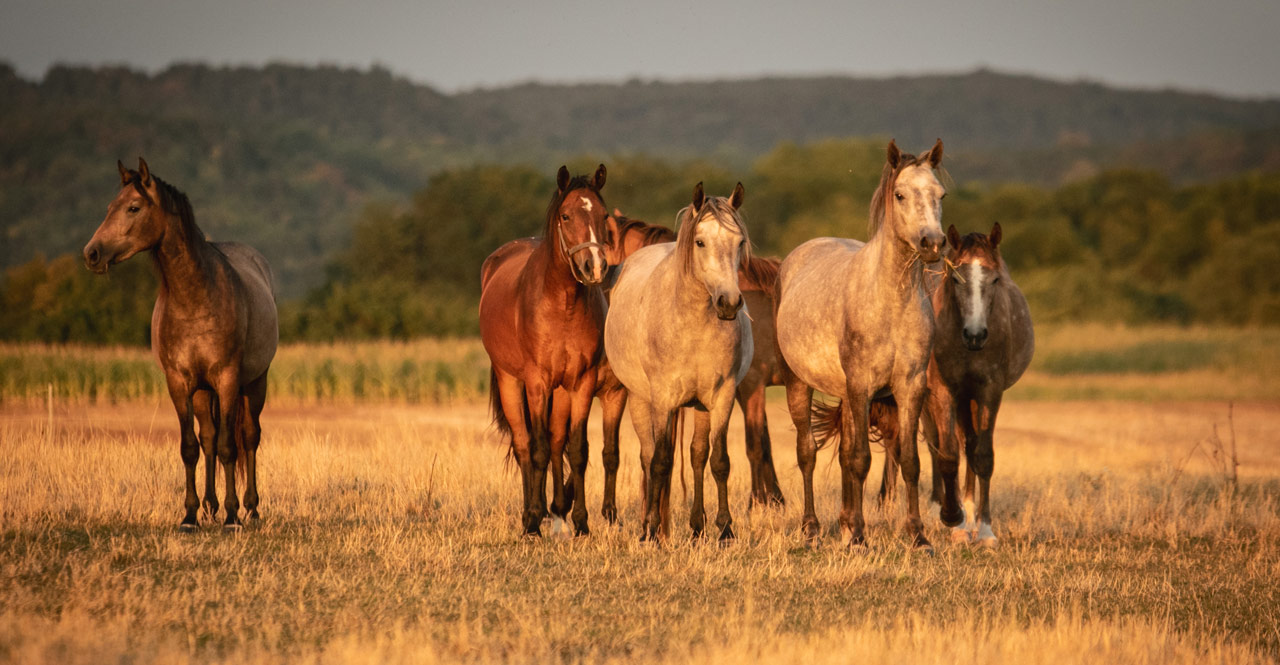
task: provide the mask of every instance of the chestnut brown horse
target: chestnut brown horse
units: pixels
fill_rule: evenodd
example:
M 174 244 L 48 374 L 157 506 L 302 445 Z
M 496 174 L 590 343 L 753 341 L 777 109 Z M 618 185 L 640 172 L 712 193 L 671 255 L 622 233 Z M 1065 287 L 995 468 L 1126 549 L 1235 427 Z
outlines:
M 108 208 L 108 214 L 82 252 L 86 267 L 98 274 L 142 251 L 151 251 L 161 281 L 151 323 L 152 349 L 166 377 L 167 387 L 179 419 L 181 452 L 186 478 L 185 515 L 179 528 L 189 532 L 197 527 L 196 465 L 203 447 L 206 475 L 204 506 L 211 518 L 218 513 L 215 453 L 225 472 L 224 506 L 226 510 L 224 528 L 233 530 L 241 527 L 234 469 L 238 461 L 246 476 L 244 504 L 250 518 L 258 518 L 259 497 L 256 479 L 256 453 L 261 434 L 260 415 L 265 402 L 268 369 L 277 347 L 278 333 L 273 277 L 267 262 L 257 251 L 241 243 L 208 242 L 196 224 L 191 206 L 184 193 L 150 173 L 147 163 L 140 159 L 138 171 L 130 170 L 118 162 L 122 188 Z M 199 422 L 198 441 L 193 419 Z
M 525 534 L 540 535 L 541 520 L 546 516 L 546 473 L 549 463 L 553 473 L 553 514 L 562 519 L 572 509 L 576 533 L 589 534 L 584 488 L 587 459 L 586 425 L 603 351 L 602 336 L 606 306 L 600 287 L 608 266 L 603 247 L 607 210 L 600 193 L 607 173 L 602 163 L 592 177 L 572 177 L 563 165 L 557 175 L 557 189 L 548 205 L 542 238 L 511 241 L 491 254 L 482 265 L 479 319 L 482 341 L 491 360 L 490 402 L 495 424 L 509 442 L 521 472 L 523 488 L 522 524 Z M 573 494 L 566 492 L 561 463 L 567 443 Z
M 1003 393 L 1015 384 L 1029 365 L 1034 352 L 1034 333 L 1026 300 L 1010 276 L 999 249 L 1003 231 L 997 222 L 989 234 L 971 233 L 962 238 L 952 225 L 946 234 L 953 249 L 948 259 L 950 268 L 933 293 L 932 302 L 936 323 L 936 336 L 928 376 L 929 395 L 921 426 L 933 458 L 933 499 L 941 504 L 940 519 L 953 528 L 952 540 L 996 546 L 997 540 L 990 522 L 990 481 L 994 466 L 993 433 Z M 958 465 L 961 443 L 967 466 L 963 510 L 957 497 Z M 881 496 L 892 496 L 894 472 L 891 455 L 887 455 Z M 975 506 L 975 475 L 979 492 Z M 886 437 L 886 450 L 893 445 Z
M 754 345 L 754 354 L 749 370 L 737 388 L 736 400 L 743 413 L 747 455 L 751 469 L 751 504 L 785 504 L 774 467 L 765 404 L 765 387 L 784 384 L 783 366 L 776 345 L 772 314 L 772 297 L 767 291 L 772 289 L 780 262 L 777 258 L 752 256 L 745 260 L 739 271 L 739 286 L 749 311 Z M 611 373 L 606 361 L 598 393 L 603 410 L 606 510 L 610 510 L 617 468 L 617 436 L 626 400 L 626 391 Z M 616 209 L 608 221 L 607 246 L 610 265 L 617 268 L 627 256 L 646 245 L 675 241 L 675 232 L 666 227 L 628 218 Z M 695 429 L 694 437 L 706 437 L 709 433 Z

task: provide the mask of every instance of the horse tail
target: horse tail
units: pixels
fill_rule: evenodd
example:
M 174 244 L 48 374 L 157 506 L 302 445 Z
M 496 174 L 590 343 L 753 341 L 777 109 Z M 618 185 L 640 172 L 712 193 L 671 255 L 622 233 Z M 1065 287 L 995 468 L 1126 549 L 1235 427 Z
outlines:
M 497 382 L 496 370 L 491 366 L 489 386 L 489 404 L 493 426 L 508 445 L 508 461 L 514 458 L 514 440 L 511 427 L 502 408 L 501 397 Z
M 843 417 L 844 401 L 839 399 L 832 405 L 818 399 L 813 399 L 810 405 L 810 430 L 817 450 L 821 450 L 833 441 L 838 445 L 841 438 L 841 425 Z
M 895 399 L 891 396 L 873 400 L 870 406 L 869 421 L 869 437 L 871 442 L 880 443 L 887 453 L 896 453 L 898 437 L 898 409 Z
M 739 285 L 741 290 L 762 292 L 771 298 L 775 298 L 777 291 L 777 282 L 781 261 L 776 258 L 751 256 L 742 266 L 739 271 Z
M 893 396 L 872 400 L 869 411 L 869 442 L 880 443 L 887 449 L 896 449 L 898 434 L 898 408 Z M 828 404 L 815 399 L 810 406 L 810 422 L 811 430 L 817 449 L 822 449 L 832 440 L 838 445 L 841 438 L 841 425 L 843 416 L 844 400 L 838 401 L 834 404 Z

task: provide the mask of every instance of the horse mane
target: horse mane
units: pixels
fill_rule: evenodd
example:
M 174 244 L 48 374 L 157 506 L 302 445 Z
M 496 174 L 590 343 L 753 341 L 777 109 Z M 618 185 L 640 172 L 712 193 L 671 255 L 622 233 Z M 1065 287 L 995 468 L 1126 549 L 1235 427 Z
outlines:
M 151 203 L 159 205 L 164 212 L 178 218 L 180 230 L 186 238 L 191 239 L 205 240 L 205 236 L 196 223 L 193 209 L 186 194 L 172 185 L 152 174 L 151 178 L 156 184 L 156 189 L 159 194 L 159 201 L 154 201 L 142 183 L 142 176 L 137 170 L 127 169 L 128 179 L 125 186 L 132 185 L 138 193 Z
M 739 272 L 740 290 L 759 291 L 771 296 L 776 296 L 776 284 L 781 261 L 773 257 L 757 257 L 753 256 L 745 260 Z
M 750 237 L 738 211 L 731 205 L 729 197 L 710 196 L 705 198 L 702 208 L 695 212 L 692 205 L 686 206 L 677 213 L 679 231 L 676 240 L 677 245 L 676 250 L 683 271 L 687 274 L 692 274 L 694 268 L 695 226 L 708 210 L 716 220 L 727 228 L 735 229 L 742 235 L 745 242 L 740 267 L 750 264 L 752 258 Z
M 927 163 L 928 152 L 923 156 L 906 153 L 901 153 L 896 169 L 886 161 L 882 171 L 881 178 L 871 200 L 868 219 L 868 239 L 875 236 L 892 210 L 895 199 L 892 195 L 893 186 L 901 172 L 910 167 Z M 950 182 L 951 178 L 943 165 L 939 164 L 934 170 L 940 181 L 945 183 Z
M 608 210 L 600 191 L 594 187 L 594 181 L 586 175 L 579 175 L 571 178 L 563 190 L 558 190 L 553 194 L 546 210 L 543 237 L 549 240 L 554 232 L 557 221 L 557 214 L 561 205 L 568 194 L 578 189 L 587 189 L 596 195 L 604 209 Z M 550 239 L 547 243 L 551 246 Z
M 670 242 L 676 240 L 676 233 L 668 227 L 647 223 L 641 220 L 629 218 L 624 216 L 614 216 L 618 223 L 618 243 L 630 233 L 640 233 L 645 246 L 665 242 Z

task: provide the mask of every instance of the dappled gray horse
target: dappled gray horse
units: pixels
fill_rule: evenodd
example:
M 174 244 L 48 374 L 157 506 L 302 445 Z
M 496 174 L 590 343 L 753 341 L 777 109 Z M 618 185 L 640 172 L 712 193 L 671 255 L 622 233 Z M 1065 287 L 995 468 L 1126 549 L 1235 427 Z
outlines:
M 738 284 L 738 268 L 750 255 L 750 241 L 738 212 L 744 192 L 740 182 L 730 197 L 705 197 L 701 182 L 694 189 L 692 204 L 681 211 L 677 242 L 646 246 L 628 257 L 614 287 L 605 328 L 605 351 L 614 373 L 630 393 L 632 421 L 640 443 L 644 485 L 642 538 L 649 539 L 666 535 L 676 416 L 681 406 L 694 406 L 714 449 L 711 460 L 718 493 L 717 525 L 721 538 L 733 538 L 727 484 L 730 468 L 725 435 L 737 384 L 747 371 L 754 352 L 748 318 L 739 314 L 744 302 Z M 708 439 L 695 436 L 690 450 L 695 492 L 689 520 L 695 535 L 704 528 L 703 477 L 708 459 Z
M 871 400 L 890 393 L 899 405 L 898 430 L 901 434 L 898 459 L 907 486 L 909 515 L 907 527 L 918 547 L 930 547 L 923 533 L 918 502 L 919 461 L 916 445 L 917 424 L 925 393 L 925 376 L 934 333 L 934 319 L 924 284 L 924 262 L 937 262 L 945 242 L 940 226 L 943 186 L 935 175 L 944 151 L 940 140 L 922 157 L 901 153 L 894 142 L 889 142 L 882 178 L 871 202 L 868 243 L 838 238 L 817 238 L 800 245 L 784 260 L 779 276 L 775 323 L 780 351 L 793 376 L 787 382 L 788 408 L 797 429 L 797 454 L 804 481 L 803 529 L 811 542 L 818 538 L 819 526 L 814 507 L 813 478 L 816 448 L 828 438 L 838 438 L 842 480 L 841 524 L 850 534 L 850 545 L 864 545 L 863 487 L 871 461 L 868 434 Z M 834 408 L 811 408 L 813 389 L 843 398 Z

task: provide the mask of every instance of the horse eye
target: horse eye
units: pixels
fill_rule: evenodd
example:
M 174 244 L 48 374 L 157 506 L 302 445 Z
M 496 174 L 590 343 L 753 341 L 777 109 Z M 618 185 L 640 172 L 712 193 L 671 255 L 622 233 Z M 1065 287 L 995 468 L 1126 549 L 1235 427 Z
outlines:
M 568 221 L 569 217 L 567 214 L 563 213 L 562 212 L 560 216 L 562 221 Z
M 700 239 L 696 239 L 698 240 L 695 240 L 695 245 L 698 247 L 705 247 L 704 241 Z
M 897 201 L 901 201 L 904 200 L 904 196 L 900 193 L 895 192 L 895 197 Z
M 141 209 L 137 206 L 130 206 L 127 211 L 131 214 L 136 214 Z

